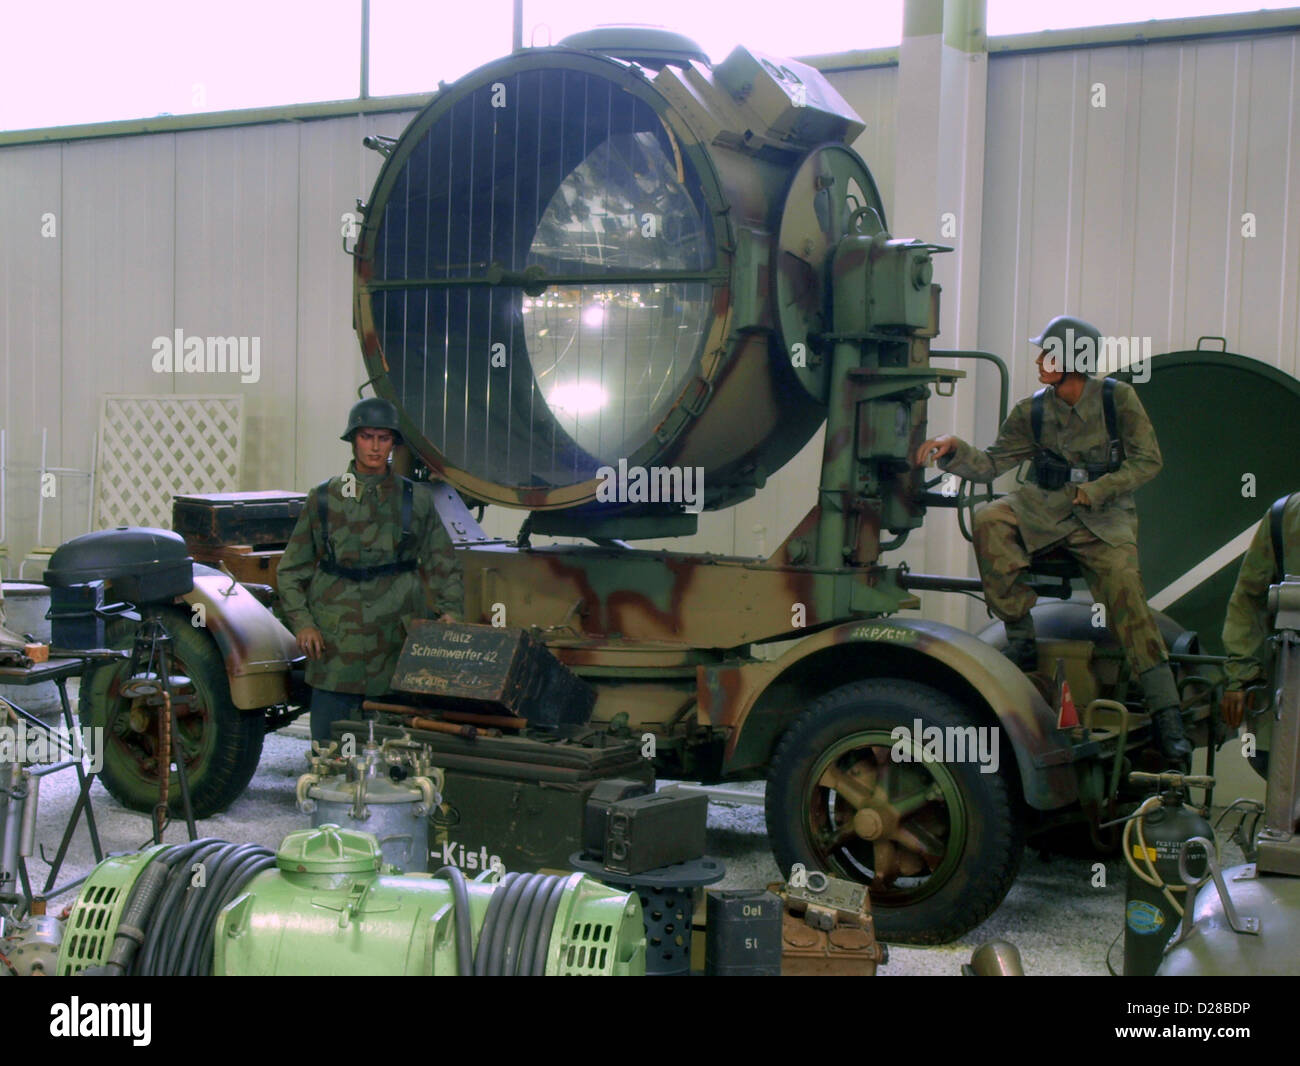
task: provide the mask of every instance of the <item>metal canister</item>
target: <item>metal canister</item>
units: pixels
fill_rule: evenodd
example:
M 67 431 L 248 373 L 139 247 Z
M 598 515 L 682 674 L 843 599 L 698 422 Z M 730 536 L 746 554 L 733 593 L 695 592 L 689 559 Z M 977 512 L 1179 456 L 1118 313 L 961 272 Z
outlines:
M 442 771 L 428 767 L 425 755 L 383 745 L 376 745 L 372 737 L 360 753 L 350 758 L 335 758 L 332 749 L 314 760 L 312 771 L 298 779 L 297 796 L 299 809 L 312 815 L 312 827 L 331 824 L 372 834 L 379 840 L 383 862 L 404 873 L 428 872 L 428 815 L 441 801 Z
M 1167 944 L 1181 919 L 1178 911 L 1166 892 L 1166 887 L 1186 907 L 1185 887 L 1179 875 L 1179 852 L 1185 842 L 1196 836 L 1214 840 L 1213 830 L 1207 821 L 1184 803 L 1180 791 L 1168 791 L 1161 796 L 1161 806 L 1139 816 L 1142 834 L 1133 833 L 1128 842 L 1132 850 L 1125 905 L 1124 976 L 1154 976 Z M 1202 878 L 1208 867 L 1204 850 L 1198 845 L 1188 850 L 1187 866 L 1190 873 Z M 1157 878 L 1163 885 L 1151 884 L 1138 874 L 1137 869 Z

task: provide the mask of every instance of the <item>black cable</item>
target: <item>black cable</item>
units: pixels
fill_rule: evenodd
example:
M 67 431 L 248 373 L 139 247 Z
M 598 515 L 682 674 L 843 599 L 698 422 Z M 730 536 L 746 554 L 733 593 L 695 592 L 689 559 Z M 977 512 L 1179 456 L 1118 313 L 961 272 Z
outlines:
M 210 952 L 215 921 L 218 913 L 254 874 L 265 868 L 275 857 L 266 848 L 250 844 L 234 846 L 222 856 L 217 877 L 209 880 L 207 886 L 201 890 L 194 917 L 186 932 L 180 952 L 178 971 L 181 975 L 203 975 L 201 961 Z
M 452 893 L 456 928 L 457 970 L 460 976 L 474 975 L 473 935 L 469 899 L 465 875 L 458 867 L 447 865 L 440 868 L 435 874 L 436 878 L 446 877 Z
M 172 915 L 188 885 L 192 859 L 203 863 L 223 842 L 214 838 L 204 838 L 160 853 L 160 857 L 170 868 L 167 884 L 148 921 L 145 941 L 137 955 L 131 970 L 132 975 L 147 975 L 162 972 L 159 968 L 159 957 L 164 945 L 163 931 L 172 922 Z M 178 879 L 175 875 L 177 869 L 185 870 L 186 878 Z
M 532 974 L 538 976 L 545 975 L 552 928 L 563 896 L 567 878 L 558 877 L 549 894 L 540 924 L 540 934 L 533 957 Z
M 480 947 L 485 937 L 490 940 L 487 958 L 487 974 L 491 976 L 502 975 L 505 949 L 505 943 L 508 924 L 530 875 L 517 875 L 517 879 L 505 890 L 505 897 L 491 929 L 485 925 L 480 935 Z M 496 890 L 499 894 L 502 889 Z
M 511 872 L 504 875 L 492 896 L 480 932 L 474 959 L 474 975 L 479 976 L 486 976 L 488 963 L 488 946 L 489 934 L 495 925 L 496 915 L 501 908 L 506 889 L 520 876 L 516 872 Z
M 533 905 L 537 891 L 548 881 L 547 875 L 533 873 L 524 877 L 524 885 L 509 920 L 509 924 L 504 940 L 501 974 L 507 976 L 516 976 L 518 972 L 521 942 L 526 918 Z
M 519 976 L 531 976 L 533 972 L 533 956 L 535 951 L 537 938 L 541 929 L 541 920 L 555 877 L 545 877 L 545 883 L 539 886 L 530 896 L 530 903 L 526 911 L 518 947 L 517 961 L 514 973 Z
M 172 849 L 158 857 L 167 867 L 166 883 L 148 917 L 144 942 L 130 970 L 133 974 L 161 976 L 210 974 L 213 954 L 212 934 L 220 911 L 238 895 L 252 878 L 275 863 L 274 852 L 253 844 L 235 844 L 207 838 Z M 202 864 L 204 874 L 200 884 L 193 883 L 193 864 Z

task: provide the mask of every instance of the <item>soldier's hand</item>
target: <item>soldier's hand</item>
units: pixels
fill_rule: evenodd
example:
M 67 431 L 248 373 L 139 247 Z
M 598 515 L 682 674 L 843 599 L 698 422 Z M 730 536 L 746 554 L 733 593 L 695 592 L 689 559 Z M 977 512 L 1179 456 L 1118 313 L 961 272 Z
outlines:
M 1221 703 L 1221 710 L 1225 723 L 1231 728 L 1237 728 L 1242 722 L 1245 711 L 1253 706 L 1253 693 L 1238 691 L 1225 691 Z
M 1092 506 L 1092 502 L 1083 486 L 1076 486 L 1073 500 L 1074 504 L 1090 507 Z
M 318 628 L 309 626 L 302 629 L 297 635 L 296 639 L 301 650 L 312 660 L 320 659 L 324 653 L 324 643 L 322 635 Z
M 920 446 L 915 457 L 915 465 L 919 467 L 925 467 L 954 452 L 959 442 L 957 437 L 949 435 L 943 435 L 939 437 L 930 439 Z
M 438 622 L 444 624 L 449 624 L 458 622 L 458 620 L 448 613 L 444 613 L 438 618 Z

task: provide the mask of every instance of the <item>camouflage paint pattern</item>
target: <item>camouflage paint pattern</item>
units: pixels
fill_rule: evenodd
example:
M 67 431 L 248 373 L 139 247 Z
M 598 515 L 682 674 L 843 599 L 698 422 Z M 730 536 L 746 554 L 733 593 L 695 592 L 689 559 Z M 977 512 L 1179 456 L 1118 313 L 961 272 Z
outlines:
M 327 573 L 317 566 L 324 554 L 317 499 L 319 486 L 312 489 L 279 564 L 278 582 L 282 611 L 295 635 L 311 625 L 319 629 L 325 642 L 325 656 L 308 664 L 306 682 L 314 688 L 376 696 L 386 692 L 404 639 L 403 622 L 414 617 L 437 617 L 444 613 L 459 619 L 464 606 L 460 562 L 437 515 L 428 489 L 416 484 L 411 527 L 418 570 L 385 575 L 361 582 Z M 327 508 L 330 541 L 338 564 L 349 567 L 377 566 L 396 561 L 401 533 L 400 511 L 401 483 L 395 475 L 359 475 L 350 463 L 356 495 L 344 497 L 344 476 L 329 480 Z
M 1267 512 L 1256 529 L 1250 545 L 1242 560 L 1237 579 L 1226 612 L 1222 637 L 1228 660 L 1225 666 L 1229 690 L 1238 690 L 1267 678 L 1270 658 L 1267 640 L 1272 628 L 1267 602 L 1268 587 L 1276 581 L 1277 562 L 1272 541 L 1269 516 Z M 1284 508 L 1282 529 L 1284 555 L 1288 566 L 1293 572 L 1300 567 L 1300 493 L 1291 496 Z
M 1056 729 L 1056 715 L 1028 679 L 997 650 L 972 635 L 945 624 L 914 619 L 891 618 L 845 623 L 808 637 L 776 661 L 735 662 L 701 670 L 699 720 L 728 731 L 723 774 L 734 776 L 763 767 L 781 732 L 800 708 L 801 698 L 786 686 L 786 679 L 801 673 L 812 679 L 813 687 L 802 695 L 806 700 L 826 689 L 816 682 L 855 661 L 871 668 L 859 670 L 859 676 L 913 676 L 941 689 L 973 690 L 1006 734 L 1014 751 L 1026 802 L 1037 809 L 1055 809 L 1072 803 L 1078 796 L 1072 749 Z
M 195 573 L 193 589 L 181 598 L 192 608 L 202 604 L 203 627 L 212 634 L 221 652 L 229 680 L 232 704 L 239 709 L 256 709 L 283 703 L 287 698 L 287 669 L 290 663 L 302 657 L 293 635 L 246 589 L 226 576 Z

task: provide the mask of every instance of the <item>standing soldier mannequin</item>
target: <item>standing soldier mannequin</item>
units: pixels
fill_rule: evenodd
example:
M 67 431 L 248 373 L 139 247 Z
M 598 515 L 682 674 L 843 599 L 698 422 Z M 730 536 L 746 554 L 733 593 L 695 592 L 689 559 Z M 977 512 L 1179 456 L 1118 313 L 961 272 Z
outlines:
M 329 741 L 331 723 L 356 712 L 362 700 L 387 693 L 404 637 L 404 621 L 420 617 L 437 617 L 444 622 L 458 621 L 463 609 L 462 574 L 450 540 L 436 513 L 431 492 L 390 471 L 389 458 L 400 439 L 397 409 L 385 399 L 367 398 L 352 406 L 343 440 L 351 443 L 354 457 L 346 473 L 312 489 L 279 564 L 277 578 L 283 612 L 309 662 L 306 679 L 313 690 L 310 711 L 312 740 Z
M 1228 660 L 1225 666 L 1227 681 L 1221 707 L 1225 723 L 1236 730 L 1253 701 L 1245 689 L 1268 681 L 1267 639 L 1272 629 L 1267 603 L 1268 587 L 1282 580 L 1289 569 L 1293 573 L 1300 569 L 1300 492 L 1276 501 L 1259 525 L 1244 557 L 1226 612 L 1222 638 Z M 1267 775 L 1267 750 L 1270 746 L 1272 716 L 1260 715 L 1255 729 L 1257 754 L 1250 758 L 1251 765 L 1261 774 Z
M 1099 332 L 1077 317 L 1057 316 L 1032 343 L 1041 348 L 1036 360 L 1043 389 L 1015 405 L 992 447 L 983 452 L 951 435 L 925 441 L 915 457 L 919 466 L 934 461 L 949 474 L 986 483 L 1026 459 L 1034 459 L 1031 483 L 975 513 L 973 524 L 974 547 L 988 606 L 1006 625 L 1009 658 L 1026 671 L 1037 666 L 1036 637 L 1030 611 L 1038 596 L 1022 579 L 1034 553 L 1056 546 L 1068 552 L 1081 566 L 1095 601 L 1104 604 L 1109 622 L 1141 683 L 1167 763 L 1187 765 L 1193 750 L 1182 729 L 1179 694 L 1141 582 L 1136 541 L 1137 519 L 1132 492 L 1160 471 L 1162 460 L 1154 431 L 1135 390 L 1126 383 L 1097 380 L 1074 370 L 1076 357 L 1096 356 Z

